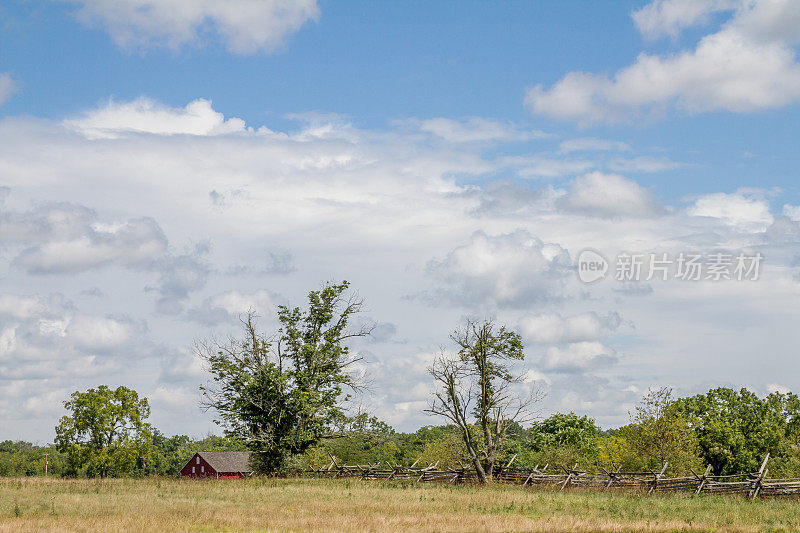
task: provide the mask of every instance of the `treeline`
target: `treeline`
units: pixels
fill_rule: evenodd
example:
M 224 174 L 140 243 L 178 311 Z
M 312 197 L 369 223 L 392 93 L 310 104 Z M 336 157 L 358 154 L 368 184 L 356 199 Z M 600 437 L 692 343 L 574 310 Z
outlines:
M 196 452 L 207 450 L 246 450 L 245 445 L 234 439 L 211 435 L 201 439 L 193 439 L 185 435 L 179 435 L 168 437 L 155 430 L 151 436 L 151 440 L 147 455 L 136 457 L 132 462 L 117 462 L 117 466 L 106 474 L 113 477 L 175 476 Z M 56 445 L 38 446 L 28 442 L 7 440 L 0 443 L 0 476 L 41 476 L 45 474 L 45 467 L 47 463 L 47 474 L 55 476 L 91 476 L 92 472 L 85 468 L 78 470 L 70 463 L 68 455 L 59 451 Z
M 557 413 L 524 427 L 515 423 L 509 430 L 497 463 L 504 464 L 514 458 L 515 467 L 574 465 L 593 469 L 660 470 L 664 462 L 669 462 L 668 473 L 678 475 L 701 471 L 711 464 L 713 473 L 721 475 L 755 471 L 766 453 L 770 454 L 770 475 L 776 477 L 800 477 L 800 399 L 794 394 L 774 393 L 762 398 L 746 389 L 717 388 L 696 396 L 673 399 L 668 388 L 649 392 L 631 416 L 630 423 L 617 429 L 603 431 L 586 415 Z M 399 432 L 375 417 L 362 413 L 352 418 L 338 431 L 300 455 L 291 467 L 296 471 L 329 465 L 332 457 L 340 464 L 365 464 L 384 463 L 410 465 L 419 459 L 421 464 L 437 464 L 442 468 L 468 466 L 470 458 L 458 427 L 451 425 L 423 427 L 414 432 Z M 110 476 L 175 476 L 194 453 L 205 450 L 247 450 L 247 444 L 230 437 L 210 436 L 196 440 L 184 435 L 167 436 L 152 427 L 144 454 L 128 462 L 117 462 L 118 467 L 104 474 Z M 0 476 L 44 476 L 46 461 L 49 475 L 92 475 L 87 466 L 76 472 L 68 457 L 53 445 L 44 446 L 8 441 L 0 442 Z M 474 427 L 474 438 L 481 439 L 478 428 Z
M 673 400 L 670 389 L 663 388 L 648 393 L 631 416 L 630 423 L 617 429 L 602 431 L 589 416 L 557 413 L 528 427 L 514 426 L 510 428 L 498 462 L 503 465 L 514 458 L 514 466 L 523 467 L 571 465 L 578 463 L 582 468 L 631 471 L 658 470 L 668 462 L 667 474 L 687 475 L 694 471 L 700 473 L 710 464 L 714 474 L 723 475 L 756 471 L 766 454 L 770 454 L 770 475 L 776 477 L 800 477 L 800 401 L 795 394 L 773 393 L 763 399 L 747 389 L 716 388 L 695 396 Z M 313 469 L 331 463 L 331 455 L 340 464 L 368 464 L 385 462 L 409 465 L 421 457 L 422 463 L 438 463 L 441 468 L 469 466 L 469 457 L 458 427 L 452 426 L 424 427 L 414 433 L 400 433 L 374 420 L 368 431 L 322 442 L 304 454 L 305 465 Z M 481 439 L 479 428 L 474 427 L 474 438 Z

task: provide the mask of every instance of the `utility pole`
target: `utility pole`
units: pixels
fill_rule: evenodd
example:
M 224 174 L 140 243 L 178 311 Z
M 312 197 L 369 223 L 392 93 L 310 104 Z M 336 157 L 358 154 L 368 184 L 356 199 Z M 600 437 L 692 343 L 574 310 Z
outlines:
M 44 454 L 45 458 L 45 477 L 47 477 L 48 473 L 49 455 L 50 455 L 49 453 L 46 453 Z

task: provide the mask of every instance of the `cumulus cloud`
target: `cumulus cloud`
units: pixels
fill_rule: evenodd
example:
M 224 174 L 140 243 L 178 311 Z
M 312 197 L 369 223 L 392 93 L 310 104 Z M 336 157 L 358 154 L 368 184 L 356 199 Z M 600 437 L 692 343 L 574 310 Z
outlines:
M 547 243 L 523 230 L 518 230 L 512 233 L 491 236 L 481 231 L 475 233 L 468 243 L 449 252 L 443 260 L 431 260 L 426 267 L 429 275 L 441 283 L 442 287 L 428 297 L 435 299 L 442 297 L 452 302 L 469 305 L 488 305 L 506 307 L 523 307 L 538 301 L 544 301 L 560 297 L 559 290 L 565 277 L 571 270 L 571 261 L 567 250 L 555 243 Z
M 116 347 L 130 340 L 135 334 L 143 332 L 145 328 L 142 324 L 138 324 L 126 317 L 108 317 L 79 314 L 72 317 L 63 332 L 77 348 L 93 351 L 100 351 Z
M 71 358 L 83 359 L 79 364 L 93 364 L 95 356 L 108 354 L 122 347 L 128 347 L 135 337 L 147 331 L 146 322 L 128 317 L 82 313 L 62 295 L 57 293 L 46 296 L 2 293 L 0 297 L 0 347 L 0 370 L 11 372 L 10 368 L 16 364 L 14 374 L 26 377 L 28 372 L 39 373 L 43 363 L 52 360 L 64 365 L 72 365 Z
M 63 315 L 67 310 L 71 308 L 71 304 L 60 294 L 53 294 L 46 297 L 37 295 L 23 295 L 11 293 L 0 293 L 0 316 L 6 321 L 10 319 L 17 320 L 21 320 L 45 318 L 52 318 Z
M 722 193 L 714 193 L 701 196 L 687 210 L 689 215 L 699 217 L 711 217 L 719 220 L 739 231 L 762 232 L 773 222 L 773 217 L 770 211 L 768 202 L 758 194 L 749 193 L 743 189 L 730 194 Z
M 779 108 L 797 102 L 800 98 L 800 68 L 792 46 L 800 36 L 800 12 L 795 1 L 785 0 L 774 2 L 761 0 L 756 2 L 743 2 L 732 19 L 717 32 L 704 36 L 695 48 L 670 55 L 639 54 L 634 63 L 611 75 L 572 71 L 550 88 L 538 84 L 527 93 L 526 104 L 532 112 L 556 119 L 575 121 L 584 126 L 595 124 L 627 121 L 643 115 L 657 116 L 671 107 L 687 114 L 722 110 L 743 113 Z M 647 36 L 677 32 L 680 27 L 695 23 L 710 13 L 721 9 L 716 2 L 699 2 L 697 7 L 691 7 L 692 2 L 669 0 L 648 5 L 634 16 Z
M 517 329 L 527 343 L 563 344 L 598 340 L 617 330 L 622 321 L 619 313 L 613 312 L 603 315 L 599 315 L 593 311 L 565 317 L 558 313 L 548 313 L 524 316 L 519 320 Z
M 178 315 L 183 309 L 183 301 L 188 298 L 190 293 L 204 287 L 211 269 L 204 257 L 209 251 L 207 246 L 199 244 L 191 252 L 179 255 L 167 255 L 154 265 L 159 274 L 159 284 L 154 287 L 146 287 L 146 290 L 158 292 L 159 297 L 156 304 L 158 312 L 169 315 Z
M 188 317 L 205 325 L 213 326 L 222 323 L 234 323 L 247 313 L 252 311 L 259 317 L 270 319 L 275 315 L 276 305 L 273 301 L 274 296 L 264 289 L 249 293 L 245 293 L 238 291 L 230 291 L 205 299 L 200 306 L 188 311 Z
M 104 223 L 99 221 L 95 211 L 79 204 L 63 203 L 44 204 L 28 211 L 3 210 L 0 214 L 0 246 L 23 246 L 11 264 L 33 274 L 75 273 L 109 265 L 116 265 L 129 267 L 142 266 L 162 256 L 167 250 L 167 240 L 158 224 L 151 218 L 139 218 L 117 223 Z
M 0 106 L 4 104 L 16 90 L 16 85 L 13 80 L 9 73 L 0 73 Z
M 181 303 L 191 292 L 204 286 L 210 270 L 203 257 L 209 252 L 205 244 L 198 245 L 188 253 L 175 254 L 170 250 L 168 241 L 161 228 L 154 219 L 147 217 L 118 222 L 100 222 L 95 211 L 84 206 L 70 203 L 43 204 L 29 211 L 17 211 L 4 210 L 0 215 L 0 245 L 13 249 L 21 249 L 11 261 L 11 266 L 33 275 L 56 275 L 75 274 L 115 266 L 138 272 L 158 273 L 159 281 L 156 286 L 146 288 L 159 294 L 158 309 L 167 314 L 178 314 L 181 309 Z
M 632 15 L 635 24 L 640 33 L 649 39 L 653 39 L 665 36 L 677 37 L 682 30 L 693 26 L 707 23 L 712 14 L 722 11 L 730 10 L 742 5 L 741 0 L 656 0 L 636 11 Z
M 783 215 L 795 221 L 800 221 L 800 206 L 793 206 L 789 204 L 785 204 L 783 207 Z
M 661 208 L 652 198 L 649 192 L 635 182 L 616 174 L 607 174 L 599 172 L 592 172 L 574 180 L 568 192 L 561 200 L 562 207 L 570 211 L 592 216 L 607 217 L 618 217 L 622 216 L 639 217 L 650 217 L 661 213 Z
M 89 26 L 102 28 L 108 31 L 116 44 L 122 47 L 138 47 L 165 46 L 176 48 L 186 44 L 199 44 L 213 34 L 223 40 L 230 51 L 237 53 L 270 52 L 281 46 L 289 35 L 299 30 L 306 22 L 318 20 L 320 12 L 315 0 L 189 0 L 120 0 L 113 2 L 102 0 L 67 0 L 81 4 L 75 14 L 79 21 Z
M 147 98 L 140 98 L 132 101 L 120 103 L 110 102 L 104 107 L 90 111 L 79 118 L 65 120 L 65 125 L 91 139 L 113 138 L 128 133 L 145 133 L 161 135 L 219 135 L 244 131 L 245 125 L 243 120 L 236 118 L 225 119 L 223 114 L 213 110 L 210 100 L 198 99 L 181 108 L 172 108 L 161 105 Z
M 105 226 L 101 224 L 93 224 L 84 228 L 85 232 L 70 239 L 51 240 L 35 246 L 24 249 L 13 261 L 13 265 L 24 269 L 33 274 L 75 273 L 113 264 L 131 267 L 144 266 L 166 252 L 167 240 L 157 223 L 153 220 L 145 218 L 130 221 L 118 226 Z
M 553 346 L 548 349 L 542 362 L 545 369 L 554 372 L 574 373 L 587 371 L 591 369 L 615 364 L 618 360 L 615 351 L 599 342 L 593 341 L 570 343 L 566 347 Z

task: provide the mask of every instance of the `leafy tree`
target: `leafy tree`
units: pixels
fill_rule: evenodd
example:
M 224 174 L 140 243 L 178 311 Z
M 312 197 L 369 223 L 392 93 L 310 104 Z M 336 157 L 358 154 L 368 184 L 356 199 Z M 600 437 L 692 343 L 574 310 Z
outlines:
M 351 318 L 361 310 L 363 302 L 354 295 L 346 295 L 349 284 L 345 281 L 338 284 L 327 284 L 320 290 L 308 292 L 308 309 L 278 307 L 278 316 L 281 326 L 276 334 L 267 337 L 257 331 L 252 313 L 244 321 L 244 337 L 224 343 L 214 341 L 198 345 L 198 351 L 207 363 L 216 384 L 201 388 L 206 396 L 205 406 L 217 410 L 228 434 L 244 441 L 253 452 L 253 466 L 256 471 L 274 473 L 290 467 L 293 459 L 318 442 L 337 424 L 345 418 L 344 404 L 351 396 L 344 390 L 355 391 L 359 388 L 358 379 L 347 369 L 360 358 L 352 357 L 346 344 L 348 339 L 369 335 L 369 327 L 353 330 L 348 327 Z
M 384 462 L 396 463 L 403 461 L 402 452 L 398 435 L 391 426 L 366 412 L 360 412 L 355 415 L 336 425 L 334 432 L 329 435 L 307 455 L 306 466 L 321 466 L 330 462 L 330 456 L 336 457 L 337 462 L 348 464 L 370 464 Z
M 84 392 L 75 391 L 63 406 L 72 413 L 62 417 L 56 429 L 56 446 L 58 451 L 65 454 L 67 458 L 66 474 L 75 475 L 85 468 L 86 474 L 91 477 L 104 477 L 131 474 L 137 466 L 142 468 L 151 454 L 151 426 L 145 421 L 151 412 L 147 399 L 139 397 L 136 391 L 121 386 L 113 390 L 102 384 L 96 389 L 90 389 Z
M 700 464 L 698 453 L 698 441 L 686 420 L 681 414 L 672 398 L 672 391 L 668 387 L 655 390 L 649 390 L 632 416 L 632 423 L 622 428 L 619 434 L 627 440 L 631 449 L 640 460 L 642 467 L 654 470 L 662 468 L 663 464 L 668 462 L 668 471 L 677 474 L 685 474 Z
M 469 461 L 469 456 L 463 440 L 459 434 L 452 431 L 447 431 L 432 439 L 425 441 L 422 452 L 419 457 L 422 465 L 429 464 L 438 464 L 437 468 L 445 469 L 448 468 L 459 468 Z
M 456 359 L 441 355 L 428 370 L 437 383 L 437 388 L 430 406 L 426 411 L 446 418 L 458 427 L 463 441 L 481 483 L 491 483 L 493 470 L 512 423 L 527 420 L 529 416 L 527 409 L 535 399 L 532 395 L 526 399 L 515 396 L 512 386 L 522 382 L 522 378 L 512 372 L 512 363 L 524 359 L 523 346 L 520 335 L 503 327 L 497 328 L 491 320 L 475 321 L 468 318 L 463 326 L 452 334 L 451 338 L 459 348 Z
M 687 420 L 698 438 L 702 457 L 712 468 L 715 474 L 729 474 L 756 471 L 767 452 L 776 457 L 782 453 L 787 433 L 791 437 L 794 433 L 787 425 L 787 413 L 784 409 L 784 398 L 774 393 L 764 400 L 745 388 L 738 391 L 728 388 L 715 388 L 704 394 L 676 400 L 676 408 Z M 792 399 L 789 409 L 797 409 Z
M 570 412 L 569 414 L 557 413 L 542 421 L 534 424 L 531 431 L 534 445 L 540 448 L 547 446 L 567 446 L 579 448 L 590 448 L 600 431 L 593 419 Z
M 594 462 L 597 450 L 597 439 L 600 431 L 593 420 L 587 416 L 579 416 L 574 413 L 557 413 L 542 421 L 534 423 L 528 433 L 528 447 L 534 452 L 532 456 L 527 462 L 534 462 L 540 465 L 547 464 L 568 464 L 579 463 L 584 464 Z

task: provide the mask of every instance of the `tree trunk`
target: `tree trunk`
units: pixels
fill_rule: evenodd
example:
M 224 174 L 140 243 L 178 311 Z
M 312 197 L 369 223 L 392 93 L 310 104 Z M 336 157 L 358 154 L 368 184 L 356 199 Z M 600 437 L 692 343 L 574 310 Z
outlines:
M 491 484 L 491 473 L 487 474 L 479 458 L 473 456 L 473 462 L 478 478 L 478 479 L 481 484 Z

